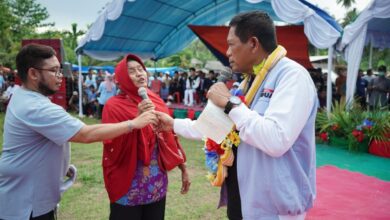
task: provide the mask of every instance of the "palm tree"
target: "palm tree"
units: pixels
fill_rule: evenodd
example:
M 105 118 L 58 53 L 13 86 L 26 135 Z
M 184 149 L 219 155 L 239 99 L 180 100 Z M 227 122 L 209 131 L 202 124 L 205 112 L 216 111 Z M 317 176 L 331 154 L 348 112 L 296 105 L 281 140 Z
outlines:
M 350 6 L 355 3 L 355 0 L 337 0 L 338 5 L 339 4 L 343 4 L 341 5 L 346 8 L 352 7 Z
M 75 49 L 77 45 L 77 38 L 82 35 L 85 34 L 85 31 L 81 30 L 77 30 L 77 23 L 72 23 L 71 26 L 72 26 L 71 31 L 66 31 L 65 34 L 67 34 L 71 39 L 71 43 L 70 45 L 72 49 Z
M 342 24 L 341 22 L 342 27 L 344 27 L 349 24 L 355 21 L 358 16 L 358 13 L 356 8 L 351 9 L 353 10 L 348 11 L 344 18 Z

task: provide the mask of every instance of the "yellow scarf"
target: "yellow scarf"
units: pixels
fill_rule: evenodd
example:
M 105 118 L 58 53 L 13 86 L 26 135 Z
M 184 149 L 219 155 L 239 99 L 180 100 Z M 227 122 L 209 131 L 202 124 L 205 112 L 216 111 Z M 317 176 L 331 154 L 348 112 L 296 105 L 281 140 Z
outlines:
M 227 176 L 227 167 L 232 166 L 234 159 L 234 155 L 232 149 L 233 145 L 238 147 L 240 140 L 237 132 L 233 129 L 227 136 L 221 144 L 221 148 L 224 149 L 224 154 L 220 158 L 218 165 L 217 173 L 215 174 L 209 173 L 207 176 L 213 186 L 221 186 Z M 285 56 L 287 52 L 285 48 L 279 45 L 278 45 L 276 49 L 267 57 L 265 61 L 253 67 L 255 75 L 255 78 L 251 86 L 247 92 L 245 96 L 246 105 L 250 106 L 256 93 L 260 87 L 269 71 L 274 67 L 277 62 Z M 250 80 L 250 76 L 248 74 L 241 85 L 241 89 L 244 91 L 248 90 L 248 85 Z

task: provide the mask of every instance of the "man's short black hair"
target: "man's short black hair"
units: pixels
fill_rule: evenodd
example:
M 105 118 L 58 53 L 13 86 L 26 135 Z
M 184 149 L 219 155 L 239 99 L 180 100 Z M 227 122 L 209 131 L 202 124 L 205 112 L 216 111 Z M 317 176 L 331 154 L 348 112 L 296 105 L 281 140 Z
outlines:
M 235 35 L 239 38 L 241 42 L 246 43 L 250 37 L 256 37 L 259 41 L 266 52 L 270 53 L 277 48 L 277 40 L 276 36 L 275 27 L 273 21 L 267 13 L 262 11 L 253 11 L 241 13 L 237 15 L 230 21 L 229 26 L 235 27 Z
M 194 67 L 192 67 L 188 69 L 191 71 L 196 71 Z
M 387 70 L 387 69 L 385 65 L 382 65 L 378 67 L 378 71 L 381 72 L 385 72 L 386 74 Z
M 22 82 L 26 82 L 27 80 L 27 75 L 29 68 L 39 68 L 42 64 L 43 61 L 52 57 L 56 55 L 55 51 L 52 47 L 38 44 L 29 44 L 25 46 L 19 51 L 19 52 L 16 57 L 16 63 L 18 74 Z

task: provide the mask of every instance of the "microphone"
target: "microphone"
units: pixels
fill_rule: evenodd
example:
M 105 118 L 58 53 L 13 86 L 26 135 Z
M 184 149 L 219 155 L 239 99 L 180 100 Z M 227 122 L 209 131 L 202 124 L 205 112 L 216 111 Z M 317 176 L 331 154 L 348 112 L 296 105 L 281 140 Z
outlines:
M 219 76 L 217 78 L 217 82 L 221 82 L 225 83 L 231 79 L 232 79 L 232 72 L 230 68 L 225 68 L 224 70 L 220 72 Z
M 144 100 L 149 99 L 148 94 L 147 96 L 147 91 L 144 87 L 140 87 L 138 90 L 138 95 Z

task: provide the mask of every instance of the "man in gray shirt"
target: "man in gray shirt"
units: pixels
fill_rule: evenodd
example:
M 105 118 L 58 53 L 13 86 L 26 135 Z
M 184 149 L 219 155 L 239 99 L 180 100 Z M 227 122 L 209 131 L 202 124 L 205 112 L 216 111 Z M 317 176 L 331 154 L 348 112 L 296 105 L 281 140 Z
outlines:
M 60 88 L 62 80 L 61 66 L 52 47 L 34 44 L 30 44 L 22 48 L 16 58 L 18 74 L 22 82 L 22 87 L 17 89 L 11 99 L 7 109 L 4 125 L 4 141 L 2 154 L 0 158 L 0 219 L 8 220 L 47 219 L 54 219 L 55 208 L 60 199 L 60 184 L 68 169 L 67 158 L 69 151 L 68 141 L 72 142 L 89 143 L 111 139 L 126 133 L 134 129 L 139 129 L 151 123 L 157 124 L 157 118 L 154 111 L 145 112 L 135 119 L 113 124 L 106 124 L 86 125 L 79 120 L 71 116 L 61 107 L 53 103 L 46 97 L 53 94 Z
M 378 77 L 372 79 L 370 83 L 369 82 L 368 90 L 370 93 L 369 101 L 369 105 L 371 110 L 377 107 L 383 107 L 387 105 L 388 103 L 388 95 L 390 92 L 390 80 L 386 78 L 386 72 L 387 74 L 386 66 L 383 65 L 378 68 Z

